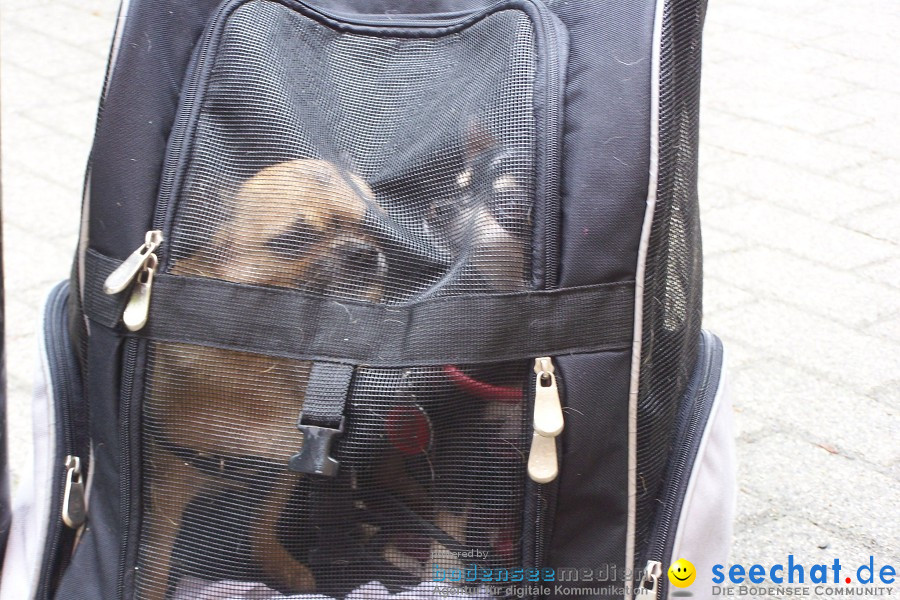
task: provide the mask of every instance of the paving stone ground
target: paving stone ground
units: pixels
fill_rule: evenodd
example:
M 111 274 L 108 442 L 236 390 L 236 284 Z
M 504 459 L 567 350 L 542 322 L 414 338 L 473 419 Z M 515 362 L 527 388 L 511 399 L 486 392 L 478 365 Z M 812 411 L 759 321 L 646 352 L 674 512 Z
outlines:
M 864 561 L 873 553 L 880 562 L 900 565 L 900 369 L 900 141 L 900 4 L 895 0 L 711 0 L 706 30 L 702 120 L 701 193 L 706 275 L 705 324 L 725 339 L 736 396 L 735 415 L 738 430 L 739 492 L 733 561 L 775 563 L 793 552 L 800 560 Z M 51 285 L 67 275 L 74 246 L 82 181 L 116 8 L 113 0 L 0 0 L 0 76 L 2 80 L 2 153 L 11 465 L 15 482 L 30 468 L 29 408 L 38 306 Z

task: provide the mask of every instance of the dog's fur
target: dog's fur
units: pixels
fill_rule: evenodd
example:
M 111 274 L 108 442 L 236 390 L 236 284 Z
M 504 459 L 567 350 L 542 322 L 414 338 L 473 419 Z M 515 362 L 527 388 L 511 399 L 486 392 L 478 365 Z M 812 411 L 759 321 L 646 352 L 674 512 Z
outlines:
M 145 564 L 142 582 L 146 600 L 164 600 L 170 581 L 176 539 L 190 502 L 202 494 L 211 494 L 241 486 L 228 470 L 247 456 L 279 469 L 247 527 L 251 532 L 249 564 L 262 573 L 267 585 L 288 593 L 313 592 L 315 577 L 279 540 L 278 523 L 302 475 L 286 470 L 289 457 L 300 449 L 302 437 L 296 427 L 309 372 L 310 363 L 206 347 L 159 343 L 156 348 L 148 418 L 152 481 L 144 539 L 152 554 L 152 567 Z M 208 246 L 173 264 L 172 274 L 208 277 L 239 283 L 296 288 L 354 300 L 378 302 L 382 296 L 387 262 L 375 238 L 363 229 L 366 212 L 375 208 L 372 191 L 362 179 L 323 160 L 298 159 L 266 167 L 244 182 L 226 205 L 229 215 Z M 222 473 L 197 466 L 202 461 L 221 464 Z M 263 477 L 245 472 L 242 485 Z

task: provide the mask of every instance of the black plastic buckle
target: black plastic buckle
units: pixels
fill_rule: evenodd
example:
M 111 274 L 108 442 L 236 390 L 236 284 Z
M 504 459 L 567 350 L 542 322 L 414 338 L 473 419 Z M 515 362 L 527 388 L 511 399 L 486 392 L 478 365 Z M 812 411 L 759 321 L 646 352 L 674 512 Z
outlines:
M 302 424 L 297 424 L 298 428 L 303 434 L 303 444 L 299 453 L 291 457 L 289 464 L 290 469 L 297 472 L 333 477 L 338 473 L 339 462 L 331 456 L 332 445 L 335 438 L 344 432 L 344 416 L 342 418 L 338 429 Z

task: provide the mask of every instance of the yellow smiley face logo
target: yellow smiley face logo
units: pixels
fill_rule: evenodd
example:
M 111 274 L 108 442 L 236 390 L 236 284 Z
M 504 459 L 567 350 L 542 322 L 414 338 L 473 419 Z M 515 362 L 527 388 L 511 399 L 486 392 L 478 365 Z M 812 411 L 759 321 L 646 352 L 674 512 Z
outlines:
M 671 584 L 677 587 L 682 588 L 690 586 L 694 581 L 696 577 L 696 570 L 693 564 L 689 561 L 682 558 L 672 563 L 668 571 L 668 576 Z

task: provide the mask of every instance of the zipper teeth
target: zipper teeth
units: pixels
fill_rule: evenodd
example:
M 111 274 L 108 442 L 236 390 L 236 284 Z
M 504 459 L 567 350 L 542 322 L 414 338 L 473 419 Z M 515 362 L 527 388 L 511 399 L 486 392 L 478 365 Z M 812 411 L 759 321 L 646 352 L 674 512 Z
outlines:
M 476 21 L 486 15 L 497 11 L 496 7 L 492 6 L 472 12 L 463 12 L 456 15 L 450 15 L 446 18 L 429 20 L 425 19 L 388 19 L 371 23 L 361 19 L 355 18 L 351 15 L 343 15 L 330 12 L 309 4 L 306 0 L 285 0 L 291 1 L 307 10 L 327 19 L 363 27 L 384 27 L 382 26 L 427 29 L 432 28 L 451 27 L 465 24 L 470 21 Z
M 64 454 L 69 455 L 75 453 L 69 403 L 71 399 L 69 394 L 71 382 L 66 366 L 53 370 L 52 365 L 68 360 L 67 349 L 61 335 L 57 335 L 54 325 L 60 312 L 64 315 L 61 320 L 65 319 L 67 283 L 62 283 L 53 290 L 45 312 L 44 336 L 52 356 L 50 365 L 54 396 L 58 394 L 61 398 L 60 407 L 60 415 L 62 423 Z M 50 580 L 57 565 L 55 558 L 60 552 L 66 532 L 58 514 L 51 514 L 52 537 L 45 556 L 37 597 L 47 599 L 50 594 Z M 63 506 L 65 493 L 65 479 L 61 479 L 58 491 L 59 507 Z M 54 472 L 53 477 L 59 476 Z
M 557 50 L 558 40 L 555 21 L 546 13 L 547 8 L 535 2 L 536 13 L 540 16 L 543 31 L 547 38 L 547 56 L 546 69 L 548 94 L 546 103 L 545 132 L 546 141 L 545 156 L 544 253 L 543 262 L 544 276 L 543 289 L 554 289 L 557 285 L 557 268 L 559 216 L 559 141 L 557 133 L 559 128 L 559 112 L 557 104 L 559 97 L 559 70 Z M 559 483 L 560 474 L 555 480 L 546 484 L 538 484 L 535 493 L 535 514 L 534 567 L 539 568 L 543 566 L 547 539 L 546 514 L 551 493 Z M 532 389 L 531 397 L 532 401 L 531 412 L 533 414 L 536 389 Z
M 560 208 L 559 141 L 560 117 L 558 104 L 560 92 L 559 71 L 557 48 L 558 41 L 556 23 L 546 12 L 546 7 L 542 7 L 535 3 L 542 21 L 544 31 L 548 39 L 548 48 L 546 69 L 547 73 L 548 94 L 546 110 L 545 187 L 546 191 L 544 213 L 545 228 L 544 289 L 552 289 L 557 287 L 557 263 L 560 220 L 559 212 Z
M 68 286 L 64 284 L 55 288 L 52 303 L 48 307 L 47 313 L 48 321 L 45 327 L 45 336 L 52 341 L 52 354 L 59 360 L 68 361 L 68 349 L 62 335 L 53 335 L 53 325 L 56 321 L 57 313 L 62 313 L 59 318 L 64 329 L 66 325 L 65 321 L 66 301 Z M 74 444 L 74 435 L 71 420 L 70 401 L 71 379 L 68 372 L 68 368 L 62 367 L 56 371 L 60 384 L 53 387 L 54 393 L 60 393 L 61 399 L 61 411 L 62 415 L 65 453 L 70 455 L 75 451 Z
M 662 562 L 664 550 L 664 536 L 661 532 L 669 530 L 674 514 L 674 504 L 677 499 L 680 485 L 671 485 L 664 497 L 663 511 L 657 524 L 657 537 L 652 545 L 648 554 L 648 560 L 656 560 Z M 677 459 L 672 471 L 673 481 L 680 481 L 684 474 L 687 460 L 687 449 L 683 448 L 677 455 Z M 687 425 L 688 429 L 686 435 L 687 441 L 693 440 L 700 420 L 697 411 L 693 411 Z
M 645 564 L 654 560 L 662 563 L 664 558 L 666 534 L 671 527 L 674 516 L 676 502 L 680 493 L 689 455 L 693 448 L 693 443 L 701 426 L 703 413 L 702 409 L 708 390 L 714 359 L 714 352 L 702 350 L 703 354 L 703 378 L 698 387 L 695 403 L 691 407 L 690 412 L 684 425 L 685 437 L 685 443 L 681 445 L 674 464 L 670 481 L 675 483 L 668 486 L 664 495 L 664 501 L 661 514 L 656 524 L 654 535 L 648 548 Z M 658 584 L 658 596 L 662 596 L 665 591 L 665 578 L 661 577 Z M 710 344 L 714 342 L 704 340 L 704 344 Z M 675 431 L 682 431 L 681 426 Z
M 237 5 L 245 3 L 250 0 L 236 0 L 222 4 L 217 8 L 210 21 L 212 25 L 205 30 L 199 43 L 200 49 L 193 67 L 189 82 L 179 103 L 185 109 L 179 111 L 172 129 L 172 138 L 169 144 L 163 168 L 163 174 L 157 199 L 153 222 L 153 229 L 162 230 L 166 240 L 170 232 L 166 230 L 168 215 L 177 174 L 177 168 L 187 149 L 187 130 L 194 117 L 195 101 L 213 40 L 214 33 L 218 28 L 221 16 Z M 156 251 L 160 257 L 160 272 L 164 268 L 168 253 L 161 247 Z
M 543 560 L 543 550 L 545 533 L 544 515 L 545 495 L 543 487 L 538 487 L 536 497 L 535 536 L 534 555 L 534 564 L 535 568 L 541 568 Z
M 534 492 L 534 542 L 532 550 L 533 554 L 531 557 L 533 567 L 538 568 L 541 566 L 543 550 L 542 546 L 545 533 L 544 512 L 542 508 L 545 504 L 545 484 L 532 483 L 528 485 L 533 486 Z M 528 422 L 527 433 L 529 437 L 533 434 L 533 416 L 535 408 L 537 390 L 535 377 L 529 375 L 529 392 L 530 404 L 528 414 L 531 418 Z
M 124 367 L 121 386 L 121 403 L 120 407 L 121 423 L 121 434 L 122 474 L 120 488 L 123 523 L 117 585 L 118 592 L 117 598 L 124 598 L 124 583 L 129 542 L 129 531 L 131 524 L 131 451 L 129 443 L 130 439 L 132 401 L 134 381 L 138 350 L 138 343 L 136 339 L 128 338 L 125 343 Z

